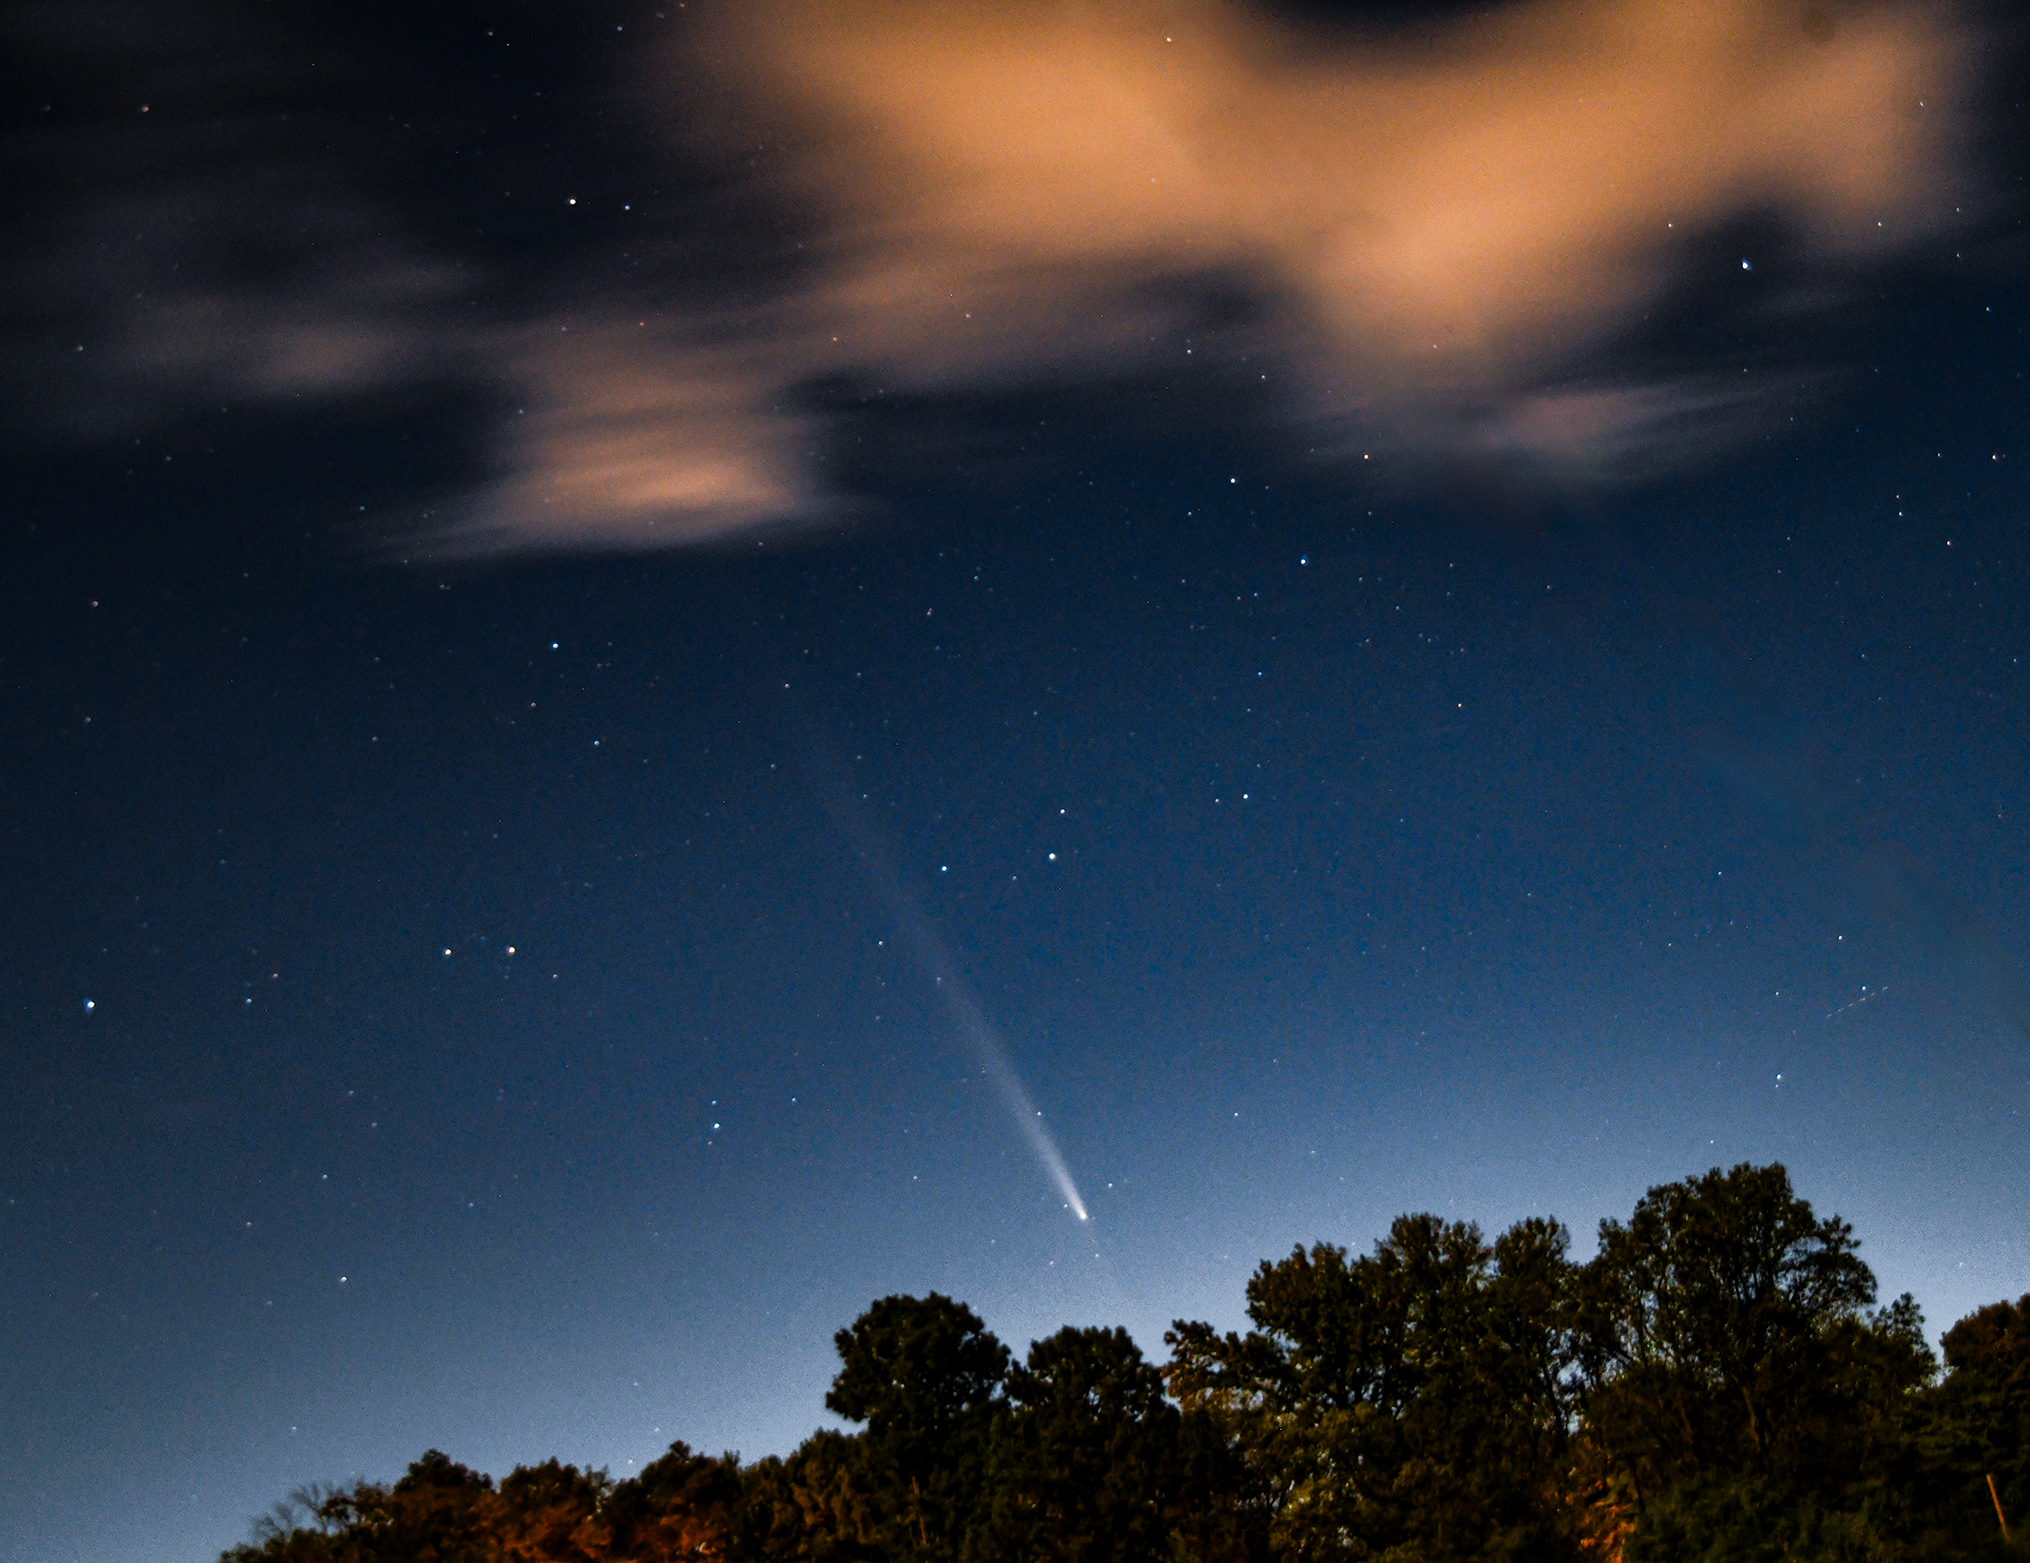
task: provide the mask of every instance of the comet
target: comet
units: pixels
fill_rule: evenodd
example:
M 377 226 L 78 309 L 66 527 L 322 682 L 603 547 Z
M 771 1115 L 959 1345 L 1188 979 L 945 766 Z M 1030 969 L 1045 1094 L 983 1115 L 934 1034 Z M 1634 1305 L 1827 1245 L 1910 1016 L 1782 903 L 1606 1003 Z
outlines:
M 1079 1222 L 1089 1222 L 1089 1214 L 1067 1162 L 1015 1066 L 1000 1031 L 932 923 L 915 904 L 897 867 L 842 779 L 843 766 L 823 763 L 824 744 L 807 728 L 805 738 L 806 773 L 829 814 L 855 846 L 858 863 L 869 882 L 890 908 L 900 935 L 941 1002 L 968 1054 L 994 1089 L 1043 1174 Z
M 904 898 L 898 878 L 888 886 L 898 925 L 973 1058 L 1001 1098 L 1039 1166 L 1081 1224 L 1089 1220 L 1088 1212 L 1066 1161 L 1017 1072 L 999 1032 L 928 920 Z M 864 850 L 861 855 L 872 876 L 874 868 Z

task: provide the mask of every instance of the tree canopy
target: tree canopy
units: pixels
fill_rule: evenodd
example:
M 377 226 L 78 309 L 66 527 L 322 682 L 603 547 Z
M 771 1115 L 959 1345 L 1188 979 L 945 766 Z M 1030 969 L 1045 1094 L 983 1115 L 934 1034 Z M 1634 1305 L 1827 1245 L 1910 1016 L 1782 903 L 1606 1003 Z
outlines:
M 2023 1558 L 2030 1525 L 2030 1297 L 1984 1307 L 1945 1333 L 1943 1371 L 1908 1295 L 1882 1306 L 1851 1227 L 1798 1197 L 1783 1167 L 1742 1165 L 1651 1188 L 1625 1221 L 1602 1221 L 1593 1258 L 1573 1261 L 1566 1228 L 1550 1217 L 1525 1218 L 1489 1239 L 1476 1224 L 1406 1214 L 1364 1255 L 1324 1242 L 1260 1264 L 1246 1286 L 1246 1332 L 1178 1320 L 1156 1365 L 1121 1328 L 1067 1327 L 1032 1345 L 1020 1364 L 966 1305 L 939 1294 L 882 1297 L 834 1337 L 841 1364 L 825 1403 L 858 1431 L 820 1430 L 787 1457 L 701 1456 L 681 1443 L 625 1481 L 549 1459 L 494 1481 L 430 1449 L 397 1481 L 299 1492 L 221 1563 L 766 1563 L 1309 1563 L 1715 1563 L 1767 1559 L 1852 1563 Z

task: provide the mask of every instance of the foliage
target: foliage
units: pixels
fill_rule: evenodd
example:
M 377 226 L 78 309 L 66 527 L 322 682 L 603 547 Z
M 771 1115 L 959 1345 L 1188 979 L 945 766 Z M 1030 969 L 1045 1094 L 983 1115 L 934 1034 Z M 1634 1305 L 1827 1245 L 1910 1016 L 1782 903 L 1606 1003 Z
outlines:
M 880 1299 L 834 1340 L 843 1365 L 826 1397 L 826 1407 L 851 1421 L 866 1423 L 862 1485 L 877 1518 L 876 1531 L 892 1557 L 941 1561 L 960 1558 L 984 1491 L 987 1459 L 994 1426 L 1003 1409 L 1000 1392 L 1009 1362 L 1008 1351 L 966 1306 L 934 1292 L 925 1298 L 893 1296 Z
M 549 1459 L 494 1481 L 431 1449 L 394 1483 L 299 1490 L 222 1563 L 1300 1563 L 1328 1559 L 1405 1563 L 1998 1563 L 2030 1553 L 2030 1297 L 1985 1307 L 1945 1333 L 1943 1375 L 1908 1295 L 1882 1307 L 1852 1229 L 1797 1196 L 1782 1166 L 1741 1166 L 1650 1189 L 1625 1222 L 1603 1221 L 1596 1257 L 1577 1265 L 1558 1222 L 1532 1217 L 1487 1240 L 1475 1225 L 1409 1214 L 1364 1256 L 1324 1243 L 1261 1265 L 1247 1284 L 1245 1334 L 1179 1320 L 1160 1368 L 1121 1329 L 1067 1328 L 1032 1346 L 1020 1366 L 968 1307 L 943 1295 L 882 1297 L 835 1338 L 841 1365 L 825 1404 L 860 1430 L 817 1432 L 789 1456 L 752 1462 L 697 1454 L 681 1443 L 625 1481 Z M 2017 1521 L 2014 1544 L 2004 1541 L 1995 1505 Z
M 1633 1519 L 1624 1553 L 1629 1560 L 1713 1557 L 1884 1558 L 1899 1556 L 1916 1523 L 1910 1504 L 1921 1474 L 1911 1435 L 1914 1396 L 1937 1376 L 1916 1306 L 1908 1296 L 1874 1312 L 1875 1281 L 1846 1222 L 1816 1216 L 1780 1166 L 1741 1166 L 1649 1190 L 1627 1224 L 1602 1222 L 1598 1255 L 1574 1280 L 1587 1437 L 1613 1497 Z
M 2030 1536 L 2030 1294 L 2013 1303 L 2002 1301 L 1985 1307 L 1956 1324 L 1942 1339 L 1949 1372 L 1936 1393 L 1920 1431 L 1920 1442 L 1940 1486 L 1942 1506 L 1955 1516 L 1974 1517 L 1972 1527 L 1985 1532 L 1998 1502 L 2015 1538 Z
M 1169 1521 L 1178 1491 L 1178 1411 L 1165 1398 L 1162 1378 L 1124 1329 L 1066 1329 L 1032 1346 L 1025 1365 L 1012 1371 L 1007 1386 L 1010 1409 L 1000 1421 L 993 1451 L 991 1523 L 975 1548 L 977 1556 L 1029 1563 L 1159 1563 L 1170 1556 Z
M 1554 1221 L 1525 1221 L 1488 1245 L 1478 1228 L 1425 1215 L 1400 1218 L 1371 1255 L 1349 1261 L 1343 1250 L 1323 1244 L 1259 1268 L 1247 1289 L 1251 1333 L 1217 1337 L 1205 1326 L 1180 1323 L 1171 1333 L 1173 1389 L 1184 1405 L 1221 1418 L 1275 1495 L 1271 1538 L 1280 1555 L 1291 1557 L 1537 1558 L 1569 1555 L 1571 1521 L 1547 1499 L 1561 1471 L 1568 1437 L 1571 1393 L 1565 1308 L 1566 1234 Z
M 1627 1224 L 1602 1222 L 1598 1255 L 1580 1275 L 1580 1339 L 1589 1384 L 1588 1425 L 1642 1493 L 1660 1493 L 1677 1481 L 1715 1470 L 1786 1476 L 1808 1462 L 1846 1452 L 1825 1447 L 1830 1413 L 1875 1387 L 1851 1382 L 1854 1354 L 1870 1348 L 1854 1331 L 1876 1288 L 1845 1222 L 1816 1219 L 1808 1202 L 1794 1196 L 1784 1168 L 1744 1166 L 1649 1190 Z M 1921 1338 L 1900 1363 L 1913 1376 L 1925 1372 Z M 1894 1315 L 1880 1345 L 1893 1358 L 1901 1315 Z

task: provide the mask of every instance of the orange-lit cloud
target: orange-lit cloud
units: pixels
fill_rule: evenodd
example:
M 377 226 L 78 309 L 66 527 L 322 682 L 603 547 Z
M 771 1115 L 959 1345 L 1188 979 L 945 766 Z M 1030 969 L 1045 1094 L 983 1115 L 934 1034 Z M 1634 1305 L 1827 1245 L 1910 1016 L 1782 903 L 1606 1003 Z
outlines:
M 655 350 L 622 328 L 528 368 L 549 410 L 507 456 L 519 474 L 493 521 L 531 542 L 645 544 L 821 508 L 824 489 L 808 459 L 822 433 L 793 413 L 797 385 L 841 372 L 926 388 L 1133 371 L 1182 346 L 1153 282 L 1215 276 L 1256 291 L 1266 312 L 1245 347 L 1271 361 L 1293 417 L 1360 427 L 1433 455 L 1515 455 L 1604 477 L 1690 458 L 1717 423 L 1740 422 L 1741 391 L 1700 379 L 1561 383 L 1668 291 L 1692 241 L 1733 219 L 1781 223 L 1794 258 L 1859 259 L 1903 251 L 1951 223 L 1967 67 L 1938 8 L 1716 0 L 1541 0 L 1441 34 L 1356 47 L 1282 29 L 1228 5 L 1075 3 L 981 6 L 828 0 L 825 4 L 729 5 L 704 46 L 671 64 L 673 98 L 707 69 L 743 103 L 742 128 L 769 127 L 768 176 L 797 209 L 821 212 L 815 275 L 755 322 L 736 351 Z
M 1393 380 L 1436 385 L 1527 370 L 1612 327 L 1663 280 L 1673 234 L 1760 209 L 1780 213 L 1822 252 L 1871 252 L 1903 245 L 1951 212 L 1938 198 L 1959 64 L 1932 11 L 1715 0 L 1551 0 L 1408 47 L 1341 49 L 1278 32 L 1228 6 L 1055 3 L 991 8 L 830 1 L 820 5 L 737 7 L 718 46 L 771 111 L 801 120 L 805 146 L 783 177 L 836 213 L 840 302 L 856 325 L 915 353 L 924 322 L 886 323 L 931 281 L 992 307 L 1012 290 L 1035 310 L 1155 269 L 1237 267 L 1287 295 L 1353 364 L 1385 366 Z
M 1165 371 L 1233 373 L 1241 356 L 1313 450 L 1386 449 L 1427 461 L 1472 460 L 1597 483 L 1692 463 L 1757 423 L 1754 391 L 1684 365 L 1617 357 L 1641 322 L 1712 256 L 1699 241 L 1732 222 L 1777 235 L 1786 285 L 1826 279 L 1909 251 L 1963 220 L 1971 39 L 1946 7 L 1851 0 L 1528 0 L 1450 29 L 1349 43 L 1216 1 L 716 0 L 684 50 L 662 57 L 643 90 L 643 142 L 740 144 L 763 190 L 805 237 L 798 279 L 745 299 L 685 298 L 682 275 L 650 277 L 633 297 L 587 288 L 566 320 L 539 308 L 474 327 L 428 307 L 454 273 L 376 236 L 334 274 L 264 303 L 187 292 L 137 323 L 126 353 L 133 377 L 189 375 L 276 396 L 398 378 L 418 366 L 499 387 L 517 407 L 494 442 L 500 479 L 465 505 L 445 547 L 657 547 L 824 515 L 837 501 L 824 474 L 828 426 L 810 399 L 820 382 L 945 391 Z M 1250 296 L 1248 323 L 1188 342 L 1204 290 Z M 1771 283 L 1761 308 L 1804 307 Z

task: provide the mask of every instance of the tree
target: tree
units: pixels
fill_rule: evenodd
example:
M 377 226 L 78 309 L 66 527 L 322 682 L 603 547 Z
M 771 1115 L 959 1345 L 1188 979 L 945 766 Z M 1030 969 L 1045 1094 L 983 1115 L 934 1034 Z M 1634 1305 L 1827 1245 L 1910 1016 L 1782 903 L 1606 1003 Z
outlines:
M 1184 1407 L 1180 1413 L 1177 1443 L 1177 1488 L 1170 1521 L 1170 1539 L 1176 1563 L 1266 1563 L 1272 1556 L 1271 1534 L 1279 1497 L 1271 1479 L 1233 1434 L 1232 1420 L 1199 1404 Z
M 607 1554 L 601 1512 L 612 1486 L 603 1470 L 582 1470 L 552 1458 L 536 1466 L 519 1466 L 501 1481 L 491 1509 L 491 1527 L 499 1563 L 602 1563 Z
M 1942 1528 L 1972 1538 L 1999 1537 L 2000 1525 L 1992 1506 L 1999 1503 L 2015 1538 L 2030 1541 L 2030 1294 L 2016 1302 L 1998 1301 L 1960 1320 L 1942 1338 L 1948 1373 L 1932 1397 L 1919 1439 L 1933 1463 Z
M 1019 1368 L 968 1307 L 942 1296 L 881 1298 L 835 1339 L 842 1362 L 826 1403 L 865 1431 L 819 1431 L 785 1459 L 697 1456 L 682 1442 L 625 1482 L 550 1460 L 494 1481 L 430 1449 L 396 1482 L 298 1491 L 222 1563 L 1305 1563 L 1332 1558 L 1417 1563 L 2002 1563 L 2030 1555 L 2030 1297 L 1984 1307 L 1946 1332 L 1943 1383 L 1911 1298 L 1874 1309 L 1875 1283 L 1845 1222 L 1816 1216 L 1780 1166 L 1741 1166 L 1649 1189 L 1626 1223 L 1603 1221 L 1598 1256 L 1575 1268 L 1558 1222 L 1526 1219 L 1488 1242 L 1473 1225 L 1404 1215 L 1364 1257 L 1324 1243 L 1260 1265 L 1247 1285 L 1247 1333 L 1178 1321 L 1159 1372 L 1121 1329 L 1069 1328 L 1034 1344 Z M 1994 1521 L 1997 1499 L 2018 1527 L 2013 1545 Z
M 989 1438 L 1002 1408 L 1000 1390 L 1008 1369 L 1008 1351 L 966 1306 L 934 1292 L 923 1298 L 892 1296 L 878 1300 L 834 1340 L 843 1364 L 826 1398 L 827 1407 L 848 1420 L 866 1423 L 867 1475 L 881 1516 L 882 1539 L 895 1556 L 939 1560 L 959 1557 L 967 1532 L 979 1519 Z
M 2012 1392 L 2030 1392 L 2030 1293 L 2012 1304 L 2006 1300 L 1983 1307 L 1957 1322 L 1942 1339 L 1947 1365 L 1953 1372 L 1977 1375 L 1992 1388 Z
M 1395 1554 L 1430 1559 L 1567 1558 L 1576 1546 L 1569 1512 L 1555 1500 L 1570 1423 L 1566 1233 L 1554 1220 L 1526 1220 L 1489 1245 L 1476 1227 L 1419 1214 L 1399 1218 L 1371 1255 L 1349 1261 L 1344 1250 L 1324 1243 L 1259 1268 L 1247 1288 L 1248 1314 L 1258 1328 L 1241 1337 L 1182 1322 L 1166 1338 L 1174 1348 L 1169 1383 L 1185 1407 L 1222 1419 L 1267 1490 L 1274 1544 L 1293 1559 Z
M 351 1516 L 351 1491 L 310 1484 L 298 1488 L 253 1523 L 251 1541 L 225 1550 L 220 1563 L 335 1563 L 344 1556 L 342 1533 Z
M 1638 1499 L 1700 1472 L 1743 1470 L 1775 1475 L 1814 1458 L 1808 1441 L 1823 1403 L 1830 1347 L 1874 1299 L 1875 1283 L 1848 1225 L 1836 1217 L 1821 1219 L 1794 1193 L 1784 1167 L 1743 1165 L 1648 1190 L 1627 1224 L 1603 1220 L 1597 1257 L 1584 1269 L 1581 1291 L 1589 1428 L 1634 1481 Z
M 425 1452 L 388 1490 L 366 1487 L 355 1489 L 350 1528 L 358 1544 L 357 1556 L 366 1563 L 480 1563 L 488 1557 L 492 1515 L 493 1482 L 489 1476 L 471 1469 L 433 1448 Z
M 1871 1313 L 1876 1284 L 1847 1223 L 1820 1217 L 1794 1192 L 1784 1167 L 1744 1165 L 1649 1189 L 1626 1224 L 1602 1221 L 1598 1254 L 1582 1273 L 1579 1306 L 1586 1448 L 1581 1455 L 1602 1475 L 1596 1506 L 1630 1523 L 1625 1554 L 1632 1559 L 1780 1555 L 1794 1558 L 1892 1556 L 1914 1523 L 1908 1501 L 1916 1478 L 1908 1415 L 1936 1369 L 1911 1298 Z
M 677 1563 L 681 1560 L 715 1560 L 734 1556 L 746 1498 L 746 1486 L 737 1456 L 729 1454 L 716 1458 L 693 1453 L 686 1443 L 678 1441 L 634 1476 L 613 1486 L 600 1504 L 598 1533 L 606 1556 L 636 1563 Z M 501 1485 L 505 1494 L 512 1478 Z
M 1029 1563 L 1152 1563 L 1170 1557 L 1169 1523 L 1178 1487 L 1178 1412 L 1165 1398 L 1162 1378 L 1124 1329 L 1067 1328 L 1032 1346 L 1025 1365 L 1012 1370 L 1006 1384 L 1011 1410 L 998 1424 L 993 1460 L 990 1534 L 980 1544 L 984 1555 Z
M 862 1439 L 822 1428 L 785 1459 L 764 1459 L 745 1473 L 746 1488 L 738 1557 L 775 1563 L 883 1563 L 888 1555 L 882 1545 L 883 1520 L 869 1476 L 869 1459 Z

